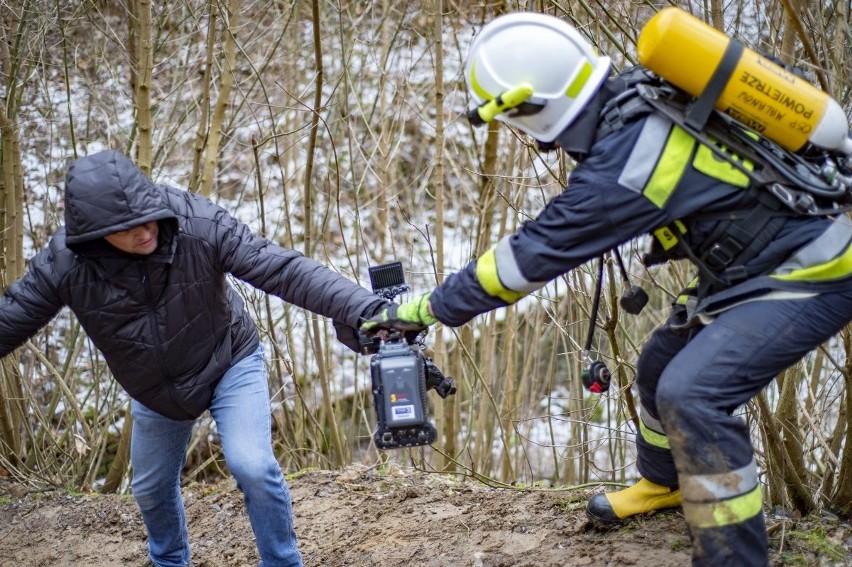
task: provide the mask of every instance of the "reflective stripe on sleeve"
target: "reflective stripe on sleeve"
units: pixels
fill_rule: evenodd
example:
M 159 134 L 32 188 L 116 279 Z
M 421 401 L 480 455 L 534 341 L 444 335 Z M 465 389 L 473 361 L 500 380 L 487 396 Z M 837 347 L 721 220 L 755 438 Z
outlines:
M 506 236 L 499 241 L 494 247 L 497 264 L 497 269 L 500 281 L 510 290 L 529 293 L 542 287 L 547 282 L 536 282 L 526 279 L 522 274 L 516 260 L 510 244 L 511 236 Z
M 529 293 L 543 286 L 547 282 L 534 282 L 526 279 L 522 274 L 510 245 L 510 235 L 500 240 L 493 248 L 489 250 L 478 259 L 476 265 L 476 277 L 482 287 L 489 295 L 497 297 L 509 303 L 514 303 Z

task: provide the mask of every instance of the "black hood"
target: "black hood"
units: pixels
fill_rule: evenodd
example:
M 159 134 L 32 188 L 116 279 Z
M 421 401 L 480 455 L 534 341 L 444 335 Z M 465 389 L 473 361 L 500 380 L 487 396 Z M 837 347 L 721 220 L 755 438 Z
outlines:
M 163 194 L 129 158 L 116 151 L 104 151 L 73 161 L 68 170 L 65 185 L 65 214 L 66 242 L 70 247 L 95 240 L 107 235 L 155 220 L 174 219 L 176 215 L 168 207 Z

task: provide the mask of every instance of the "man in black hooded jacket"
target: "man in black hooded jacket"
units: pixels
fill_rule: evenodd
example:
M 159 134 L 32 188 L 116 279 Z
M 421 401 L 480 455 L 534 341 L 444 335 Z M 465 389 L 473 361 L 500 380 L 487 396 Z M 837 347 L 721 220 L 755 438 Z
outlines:
M 265 366 L 258 333 L 240 297 L 226 279 L 228 274 L 293 304 L 332 319 L 346 327 L 355 327 L 387 302 L 315 261 L 257 236 L 221 208 L 194 193 L 152 183 L 125 155 L 107 150 L 72 162 L 67 174 L 65 190 L 65 227 L 54 235 L 47 247 L 32 257 L 27 274 L 7 288 L 0 301 L 0 357 L 7 355 L 51 320 L 64 305 L 70 308 L 107 362 L 113 374 L 133 400 L 132 488 L 149 533 L 149 561 L 159 567 L 188 566 L 190 554 L 184 508 L 180 493 L 180 475 L 194 420 L 209 408 L 220 432 L 226 462 L 244 496 L 264 567 L 302 565 L 296 542 L 289 491 L 271 447 L 269 399 Z

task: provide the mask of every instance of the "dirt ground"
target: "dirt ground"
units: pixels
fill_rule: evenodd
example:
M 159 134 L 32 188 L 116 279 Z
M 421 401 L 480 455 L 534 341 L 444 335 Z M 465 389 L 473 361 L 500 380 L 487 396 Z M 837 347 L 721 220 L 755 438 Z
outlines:
M 443 476 L 399 469 L 381 473 L 373 469 L 357 467 L 339 471 L 308 471 L 289 480 L 301 549 L 306 566 L 411 567 L 558 567 L 597 566 L 671 567 L 689 565 L 690 544 L 682 517 L 676 511 L 649 515 L 610 532 L 592 529 L 585 518 L 584 503 L 598 488 L 584 490 L 528 489 L 497 489 L 472 481 L 462 482 Z M 132 497 L 95 494 L 70 494 L 66 491 L 31 492 L 7 479 L 0 479 L 0 567 L 62 567 L 66 566 L 141 567 L 146 558 L 145 531 Z M 229 483 L 190 486 L 184 489 L 195 567 L 248 566 L 259 563 L 240 493 Z M 852 528 L 847 521 L 826 515 L 815 519 L 768 518 L 773 565 L 852 565 Z

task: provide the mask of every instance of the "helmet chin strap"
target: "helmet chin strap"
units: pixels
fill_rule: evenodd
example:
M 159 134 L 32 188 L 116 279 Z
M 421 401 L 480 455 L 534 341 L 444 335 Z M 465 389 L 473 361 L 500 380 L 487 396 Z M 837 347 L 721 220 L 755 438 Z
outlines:
M 470 123 L 476 127 L 492 121 L 498 114 L 506 113 L 510 116 L 524 116 L 536 114 L 546 107 L 546 100 L 539 98 L 532 97 L 534 90 L 530 84 L 524 83 L 502 93 L 495 98 L 484 102 L 468 112 L 467 117 Z

